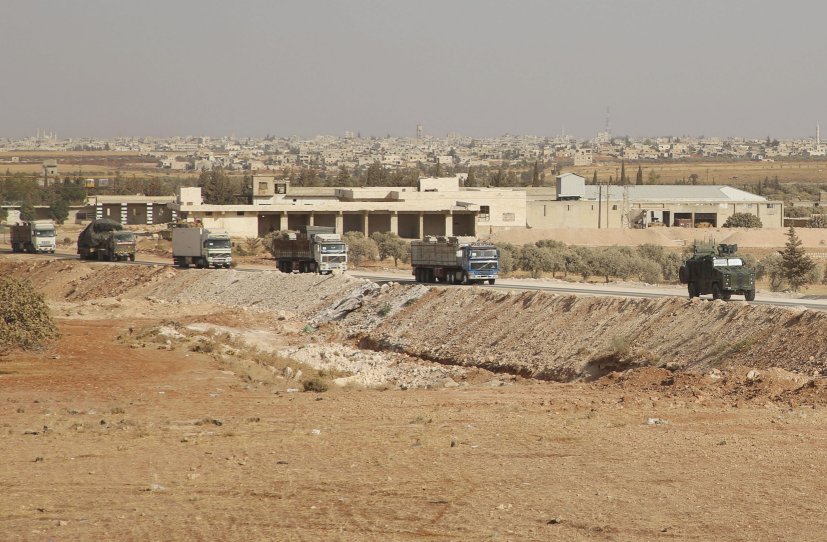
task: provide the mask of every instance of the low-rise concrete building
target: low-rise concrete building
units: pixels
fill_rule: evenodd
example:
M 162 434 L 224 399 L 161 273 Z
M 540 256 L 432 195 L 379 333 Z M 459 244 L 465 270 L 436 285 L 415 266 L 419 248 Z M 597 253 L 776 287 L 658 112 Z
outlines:
M 476 235 L 505 229 L 526 227 L 526 193 L 522 190 L 461 187 L 459 177 L 420 179 L 417 187 L 362 187 L 344 188 L 322 187 L 303 188 L 291 187 L 287 182 L 261 176 L 254 176 L 249 205 L 209 205 L 202 202 L 200 188 L 182 188 L 175 203 L 170 205 L 183 219 L 200 221 L 204 226 L 224 229 L 234 236 L 255 237 L 277 230 L 294 230 L 306 225 L 331 226 L 339 233 L 358 231 L 369 235 L 375 232 L 394 232 L 405 238 L 420 238 L 426 235 Z
M 527 226 L 537 228 L 626 228 L 659 226 L 672 227 L 722 227 L 728 217 L 736 213 L 749 213 L 758 216 L 765 228 L 783 228 L 783 202 L 776 201 L 728 186 L 716 185 L 586 185 L 583 178 L 573 174 L 565 174 L 558 177 L 558 188 L 528 189 Z M 572 187 L 579 187 L 580 192 L 576 194 L 571 193 Z
M 88 197 L 85 211 L 87 219 L 97 219 L 106 218 L 130 225 L 167 223 L 176 220 L 175 212 L 167 205 L 175 201 L 175 196 L 157 196 L 97 195 Z

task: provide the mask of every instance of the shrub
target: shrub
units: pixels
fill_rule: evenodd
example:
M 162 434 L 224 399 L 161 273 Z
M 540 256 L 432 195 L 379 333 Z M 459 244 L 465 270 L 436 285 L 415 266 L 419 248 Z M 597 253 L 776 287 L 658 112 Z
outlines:
M 315 392 L 320 393 L 328 391 L 328 386 L 326 382 L 319 378 L 315 377 L 311 377 L 303 382 L 303 390 L 307 392 Z
M 17 348 L 30 349 L 42 346 L 57 338 L 58 332 L 54 322 L 50 315 L 48 307 L 42 294 L 36 291 L 31 282 L 10 277 L 0 278 L 0 351 L 5 351 Z
M 761 220 L 758 216 L 748 213 L 735 213 L 727 218 L 723 226 L 725 228 L 759 228 L 763 227 Z

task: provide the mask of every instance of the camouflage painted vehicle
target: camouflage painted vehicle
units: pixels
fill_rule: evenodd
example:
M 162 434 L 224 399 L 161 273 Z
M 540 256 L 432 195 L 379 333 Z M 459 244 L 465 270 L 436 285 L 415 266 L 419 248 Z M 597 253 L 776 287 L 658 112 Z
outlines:
M 714 244 L 695 242 L 692 258 L 686 260 L 679 270 L 680 283 L 687 284 L 690 298 L 712 293 L 713 299 L 729 300 L 733 294 L 738 295 L 743 295 L 747 301 L 753 301 L 755 297 L 755 271 L 749 267 L 745 267 L 742 259 L 736 256 L 737 245 L 731 244 L 720 244 L 716 248 Z

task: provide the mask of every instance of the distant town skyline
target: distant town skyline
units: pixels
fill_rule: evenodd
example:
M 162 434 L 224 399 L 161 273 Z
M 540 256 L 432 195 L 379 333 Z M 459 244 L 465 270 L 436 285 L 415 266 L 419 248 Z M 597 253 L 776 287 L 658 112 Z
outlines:
M 413 3 L 355 0 L 348 2 L 243 0 L 230 4 L 213 0 L 127 3 L 80 0 L 63 3 L 35 0 L 4 3 L 0 11 L 7 24 L 0 36 L 0 44 L 7 53 L 0 95 L 0 137 L 31 137 L 40 128 L 68 137 L 276 136 L 344 135 L 413 137 L 420 123 L 426 136 L 442 137 L 451 132 L 473 137 L 496 137 L 508 133 L 551 137 L 566 132 L 580 140 L 591 139 L 604 128 L 607 106 L 611 109 L 612 134 L 633 137 L 704 136 L 785 139 L 815 137 L 816 123 L 827 118 L 827 74 L 812 61 L 824 48 L 823 27 L 827 4 L 811 1 L 701 1 L 690 4 L 649 0 L 619 2 L 606 0 L 502 3 L 487 0 L 446 2 L 429 0 Z

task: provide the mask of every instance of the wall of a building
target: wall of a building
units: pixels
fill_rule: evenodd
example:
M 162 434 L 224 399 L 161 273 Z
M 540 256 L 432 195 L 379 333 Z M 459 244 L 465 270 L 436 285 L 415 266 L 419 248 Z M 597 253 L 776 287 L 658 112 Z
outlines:
M 527 223 L 530 227 L 543 228 L 620 228 L 623 224 L 623 204 L 619 201 L 599 202 L 591 200 L 560 201 L 552 200 L 536 200 L 528 202 Z M 735 203 L 698 203 L 636 202 L 628 205 L 632 221 L 644 211 L 668 211 L 670 216 L 670 225 L 674 225 L 675 215 L 715 215 L 716 226 L 720 228 L 733 213 L 748 213 L 757 215 L 765 228 L 776 228 L 783 227 L 783 206 L 777 202 Z

